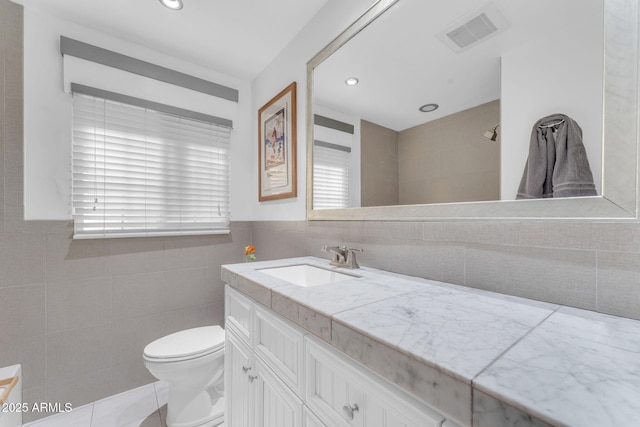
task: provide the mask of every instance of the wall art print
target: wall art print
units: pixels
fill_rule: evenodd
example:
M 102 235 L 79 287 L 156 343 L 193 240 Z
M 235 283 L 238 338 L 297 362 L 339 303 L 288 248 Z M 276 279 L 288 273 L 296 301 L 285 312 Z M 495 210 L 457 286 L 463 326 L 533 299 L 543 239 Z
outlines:
M 294 82 L 273 98 L 258 111 L 259 179 L 259 201 L 265 201 L 296 197 L 297 193 L 296 146 L 296 82 Z

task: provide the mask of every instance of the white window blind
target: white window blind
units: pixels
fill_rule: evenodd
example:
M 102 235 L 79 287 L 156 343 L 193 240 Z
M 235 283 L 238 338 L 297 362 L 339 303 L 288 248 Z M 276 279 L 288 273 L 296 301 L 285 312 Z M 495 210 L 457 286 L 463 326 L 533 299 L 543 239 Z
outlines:
M 230 128 L 96 97 L 75 93 L 73 99 L 72 201 L 74 224 L 74 238 L 126 237 L 141 236 L 227 233 L 229 229 L 229 152 Z
M 317 141 L 315 141 L 313 155 L 313 209 L 337 209 L 349 207 L 349 170 L 350 148 L 334 144 Z

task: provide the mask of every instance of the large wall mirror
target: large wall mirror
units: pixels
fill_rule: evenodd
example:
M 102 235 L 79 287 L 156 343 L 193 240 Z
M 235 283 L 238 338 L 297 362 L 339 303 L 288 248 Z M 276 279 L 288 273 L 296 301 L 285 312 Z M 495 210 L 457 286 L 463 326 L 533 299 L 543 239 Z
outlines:
M 308 63 L 307 146 L 307 207 L 309 219 L 364 219 L 395 220 L 503 218 L 558 218 L 637 219 L 638 103 L 638 0 L 528 0 L 517 4 L 509 0 L 454 0 L 427 2 L 420 0 L 380 0 Z M 528 157 L 539 119 L 559 113 L 578 125 L 595 192 L 589 196 L 515 200 L 525 168 L 534 164 Z M 565 136 L 560 130 L 548 133 L 552 145 Z

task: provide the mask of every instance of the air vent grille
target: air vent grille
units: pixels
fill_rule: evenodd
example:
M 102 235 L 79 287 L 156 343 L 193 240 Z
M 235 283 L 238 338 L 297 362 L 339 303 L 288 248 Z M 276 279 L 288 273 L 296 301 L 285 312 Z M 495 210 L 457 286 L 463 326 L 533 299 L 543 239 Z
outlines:
M 506 19 L 492 2 L 482 8 L 472 12 L 457 20 L 438 35 L 439 38 L 452 49 L 457 52 L 462 51 L 491 36 L 505 30 L 508 26 Z

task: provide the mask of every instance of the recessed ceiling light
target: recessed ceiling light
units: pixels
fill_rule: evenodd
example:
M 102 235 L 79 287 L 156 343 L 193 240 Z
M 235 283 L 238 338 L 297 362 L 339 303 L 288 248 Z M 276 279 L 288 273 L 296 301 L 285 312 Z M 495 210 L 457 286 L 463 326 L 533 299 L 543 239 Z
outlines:
M 350 86 L 358 85 L 359 81 L 358 79 L 354 77 L 350 77 L 345 80 L 345 84 L 349 85 Z
M 170 9 L 175 10 L 179 10 L 183 8 L 183 4 L 182 0 L 160 0 L 161 4 Z
M 422 112 L 430 112 L 434 111 L 439 108 L 439 105 L 434 103 L 429 103 L 431 104 L 426 104 L 420 107 L 419 110 Z

